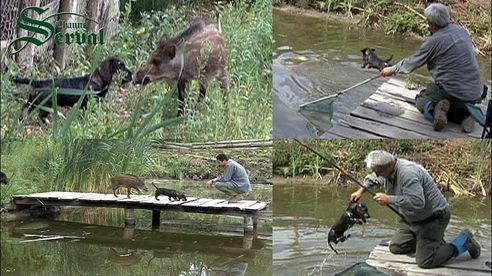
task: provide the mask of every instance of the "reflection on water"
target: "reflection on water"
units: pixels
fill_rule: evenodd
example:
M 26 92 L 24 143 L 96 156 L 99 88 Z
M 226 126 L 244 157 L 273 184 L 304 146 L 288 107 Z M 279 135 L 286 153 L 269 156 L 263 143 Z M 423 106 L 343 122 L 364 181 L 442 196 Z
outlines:
M 140 229 L 97 225 L 49 220 L 29 220 L 22 222 L 3 224 L 1 236 L 1 275 L 8 275 L 121 275 L 271 275 L 271 238 L 246 235 L 191 234 L 176 232 L 144 230 Z M 22 244 L 25 240 L 61 236 L 66 238 L 49 241 L 35 241 Z
M 332 112 L 303 114 L 298 111 L 298 105 L 323 96 L 334 94 L 357 83 L 377 75 L 378 71 L 374 69 L 361 69 L 362 59 L 360 50 L 366 47 L 377 48 L 376 52 L 382 59 L 393 55 L 392 61 L 396 62 L 405 57 L 414 53 L 423 41 L 398 35 L 389 36 L 383 32 L 348 26 L 318 18 L 285 12 L 274 8 L 273 16 L 273 136 L 277 138 L 306 137 L 315 137 L 319 136 L 332 126 L 330 122 L 338 119 L 356 108 L 378 88 L 386 79 L 379 79 L 354 89 L 335 99 Z M 491 75 L 490 60 L 486 58 L 479 58 L 483 78 L 487 84 L 491 85 Z M 417 77 L 426 82 L 431 78 L 425 67 L 416 70 Z
M 388 209 L 379 205 L 365 195 L 363 200 L 368 206 L 371 217 L 365 225 L 356 225 L 348 231 L 352 235 L 347 241 L 334 245 L 340 255 L 335 255 L 327 245 L 327 234 L 330 228 L 343 213 L 347 206 L 349 196 L 356 188 L 349 189 L 329 187 L 319 185 L 301 184 L 286 180 L 285 182 L 275 181 L 274 187 L 273 224 L 273 275 L 307 275 L 311 273 L 318 275 L 331 275 L 356 263 L 365 261 L 372 249 L 383 239 L 391 239 L 399 218 Z M 446 239 L 450 239 L 465 227 L 471 228 L 482 246 L 482 254 L 490 254 L 491 234 L 491 201 L 490 197 L 484 200 L 464 198 L 448 198 L 451 208 L 452 217 L 446 232 Z

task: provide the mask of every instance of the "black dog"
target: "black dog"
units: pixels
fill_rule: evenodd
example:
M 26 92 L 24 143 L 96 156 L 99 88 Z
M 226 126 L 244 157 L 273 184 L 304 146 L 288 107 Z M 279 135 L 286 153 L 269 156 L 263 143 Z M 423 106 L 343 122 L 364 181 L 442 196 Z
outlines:
M 343 234 L 356 223 L 363 224 L 361 223 L 366 223 L 366 219 L 370 218 L 367 206 L 363 203 L 356 202 L 354 203 L 350 203 L 348 207 L 345 212 L 332 228 L 330 230 L 328 236 L 328 244 L 333 251 L 337 254 L 339 253 L 333 248 L 331 244 L 332 242 L 336 244 L 339 242 L 343 242 L 349 238 L 351 234 L 345 235 Z
M 187 201 L 186 196 L 182 193 L 172 189 L 162 188 L 158 188 L 153 182 L 152 185 L 156 188 L 155 195 L 155 199 L 159 201 L 158 197 L 159 195 L 163 195 L 168 196 L 168 198 L 170 201 L 175 200 L 179 201 L 180 200 Z
M 8 179 L 6 174 L 4 172 L 0 171 L 0 183 L 7 185 L 9 184 L 9 179 Z
M 388 63 L 391 59 L 392 59 L 393 55 L 389 58 L 385 60 L 383 60 L 376 55 L 375 53 L 375 49 L 365 48 L 361 50 L 363 56 L 363 60 L 364 62 L 361 68 L 365 68 L 369 64 L 368 68 L 374 68 L 379 70 L 380 71 L 384 68 L 392 65 Z
M 80 77 L 61 79 L 33 80 L 26 78 L 13 77 L 14 82 L 22 84 L 30 84 L 33 88 L 38 89 L 44 88 L 49 91 L 33 91 L 29 96 L 27 101 L 22 108 L 21 116 L 20 120 L 25 120 L 29 114 L 35 109 L 38 104 L 49 108 L 53 106 L 51 92 L 49 89 L 53 87 L 82 90 L 87 88 L 97 93 L 93 96 L 104 98 L 106 95 L 114 75 L 121 71 L 126 72 L 122 82 L 124 83 L 132 81 L 132 72 L 128 70 L 124 62 L 115 57 L 109 57 L 102 62 L 92 75 L 90 74 Z M 80 98 L 80 95 L 73 95 L 58 93 L 57 98 L 57 106 L 72 106 L 76 104 Z M 47 117 L 49 112 L 40 109 L 39 117 L 43 122 L 47 123 Z M 85 96 L 81 104 L 82 109 L 86 108 L 89 96 Z

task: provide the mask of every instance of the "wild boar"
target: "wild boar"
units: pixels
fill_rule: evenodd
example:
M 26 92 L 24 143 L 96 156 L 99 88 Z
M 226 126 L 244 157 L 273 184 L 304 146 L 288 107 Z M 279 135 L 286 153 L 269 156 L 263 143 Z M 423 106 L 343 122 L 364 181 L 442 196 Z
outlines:
M 134 83 L 146 84 L 158 80 L 177 81 L 178 95 L 179 102 L 178 117 L 183 115 L 186 99 L 186 85 L 193 79 L 198 80 L 199 84 L 199 103 L 204 100 L 209 83 L 215 78 L 217 78 L 223 91 L 225 101 L 229 88 L 229 80 L 227 68 L 227 57 L 225 41 L 220 33 L 215 26 L 206 24 L 202 18 L 196 18 L 187 29 L 177 36 L 172 38 L 162 37 L 157 48 L 151 53 L 147 62 L 134 76 Z M 184 64 L 180 63 L 183 56 Z
M 135 189 L 140 193 L 141 193 L 140 189 L 145 190 L 143 191 L 148 191 L 147 187 L 145 185 L 144 181 L 140 178 L 134 175 L 130 174 L 121 174 L 115 176 L 111 178 L 111 189 L 112 189 L 115 196 L 115 197 L 119 197 L 116 194 L 116 190 L 121 187 L 126 187 L 128 191 L 127 195 L 129 199 L 130 198 L 131 188 Z

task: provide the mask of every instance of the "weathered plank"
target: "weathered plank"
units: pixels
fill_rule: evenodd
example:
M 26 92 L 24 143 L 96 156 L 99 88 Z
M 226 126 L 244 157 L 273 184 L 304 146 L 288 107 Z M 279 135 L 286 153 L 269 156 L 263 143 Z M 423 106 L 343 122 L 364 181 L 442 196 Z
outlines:
M 243 208 L 246 210 L 261 210 L 265 209 L 268 205 L 268 203 L 266 202 L 259 202 L 255 203 L 256 204 Z
M 461 138 L 467 135 L 463 133 L 458 133 L 446 128 L 441 131 L 434 131 L 433 127 L 430 123 L 424 124 L 417 122 L 413 120 L 409 120 L 402 116 L 386 117 L 388 116 L 381 116 L 378 112 L 363 106 L 358 106 L 351 114 L 353 116 L 371 120 L 382 123 L 409 131 L 412 131 L 418 134 L 426 135 L 435 138 L 447 139 L 448 138 Z
M 471 133 L 465 133 L 461 131 L 460 125 L 449 121 L 447 127 L 439 132 L 434 131 L 432 123 L 426 120 L 420 112 L 415 108 L 415 97 L 419 92 L 415 90 L 410 90 L 405 88 L 405 82 L 397 79 L 392 78 L 379 86 L 375 92 L 358 107 L 347 115 L 342 118 L 337 119 L 332 128 L 325 133 L 330 138 L 335 138 L 339 136 L 346 138 L 437 138 L 481 138 L 482 128 L 478 123 L 475 123 L 475 130 Z M 486 107 L 483 105 L 478 105 L 485 113 Z
M 129 199 L 125 195 L 121 195 L 117 198 L 112 194 L 84 193 L 51 192 L 49 193 L 42 193 L 18 196 L 14 196 L 13 200 L 15 204 L 24 205 L 35 205 L 44 204 L 48 205 L 96 207 L 104 207 L 132 209 L 169 210 L 192 212 L 213 213 L 236 215 L 246 214 L 250 216 L 252 211 L 256 211 L 266 207 L 267 203 L 263 203 L 252 200 L 243 200 L 236 203 L 230 203 L 223 199 L 202 198 L 188 197 L 188 201 L 170 201 L 167 196 L 156 200 L 154 196 L 148 195 L 132 195 Z
M 397 127 L 395 127 L 365 119 L 352 116 L 347 116 L 341 123 L 354 128 L 364 130 L 364 131 L 389 138 L 403 138 L 401 137 L 410 138 L 425 138 L 427 136 L 416 133 L 412 131 L 408 131 Z
M 223 199 L 213 199 L 210 201 L 205 203 L 200 205 L 200 206 L 209 208 L 219 203 L 225 202 L 227 200 Z
M 377 246 L 371 253 L 366 263 L 379 268 L 396 272 L 406 273 L 402 275 L 475 275 L 491 275 L 492 271 L 485 264 L 486 261 L 490 261 L 491 256 L 488 252 L 477 259 L 473 259 L 466 253 L 456 258 L 453 258 L 441 267 L 430 269 L 422 269 L 417 266 L 415 261 L 415 257 L 406 255 L 398 255 L 390 253 L 388 246 Z
M 334 124 L 326 133 L 341 137 L 342 138 L 352 138 L 356 137 L 362 139 L 375 139 L 382 138 L 382 136 L 380 136 L 370 133 L 341 125 L 337 124 Z M 330 137 L 326 137 L 328 136 L 324 134 L 320 137 L 323 138 L 332 138 Z
M 392 118 L 403 118 L 411 120 L 423 125 L 431 127 L 431 131 L 428 132 L 429 136 L 433 134 L 436 135 L 432 127 L 432 123 L 425 119 L 423 115 L 417 110 L 415 106 L 404 102 L 397 102 L 398 106 L 403 109 L 404 113 L 398 116 Z M 474 130 L 470 133 L 465 133 L 461 131 L 461 126 L 457 124 L 452 122 L 448 122 L 447 126 L 440 133 L 447 133 L 450 135 L 458 136 L 464 138 L 473 137 L 477 138 L 481 136 L 481 132 L 482 128 L 479 124 L 475 122 L 475 126 Z M 370 108 L 376 103 L 380 102 L 387 103 L 394 103 L 394 100 L 377 94 L 374 94 L 362 104 L 362 106 Z M 456 134 L 449 133 L 451 132 Z
M 205 198 L 201 198 L 195 201 L 183 204 L 183 206 L 188 206 L 192 207 L 191 206 L 195 207 L 196 206 L 200 206 L 200 205 L 208 202 L 214 199 Z

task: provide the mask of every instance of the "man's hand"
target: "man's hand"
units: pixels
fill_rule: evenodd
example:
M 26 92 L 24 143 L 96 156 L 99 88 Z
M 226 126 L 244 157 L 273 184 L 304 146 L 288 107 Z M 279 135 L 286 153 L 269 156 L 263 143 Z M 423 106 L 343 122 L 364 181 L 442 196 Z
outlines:
M 207 183 L 207 187 L 210 188 L 212 188 L 213 181 L 211 180 L 210 179 Z
M 362 195 L 365 190 L 364 188 L 358 188 L 360 189 L 353 193 L 352 192 L 350 199 L 351 202 L 357 202 L 361 199 Z
M 380 76 L 381 75 L 385 77 L 389 77 L 392 76 L 394 72 L 393 71 L 391 67 L 387 67 L 381 70 L 383 71 L 380 72 Z
M 374 199 L 381 205 L 385 205 L 389 204 L 389 198 L 387 194 L 383 193 L 376 193 L 376 195 L 372 198 Z

